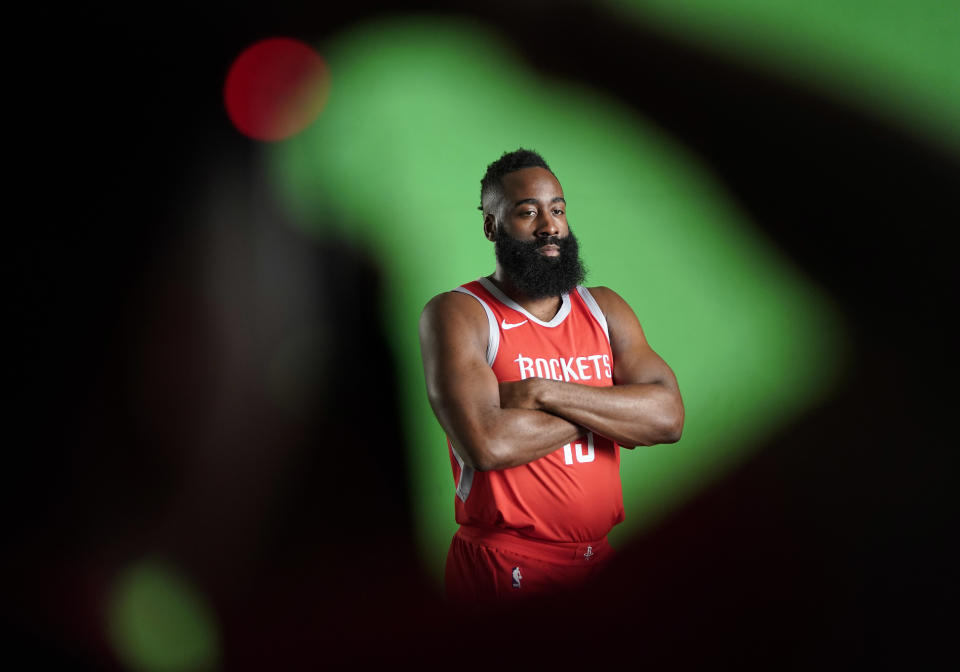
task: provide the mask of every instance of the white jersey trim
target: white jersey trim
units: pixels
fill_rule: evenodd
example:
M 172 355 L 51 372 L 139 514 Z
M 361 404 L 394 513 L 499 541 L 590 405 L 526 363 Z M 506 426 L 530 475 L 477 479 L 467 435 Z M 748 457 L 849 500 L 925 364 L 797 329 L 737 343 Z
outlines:
M 476 299 L 483 307 L 487 316 L 489 331 L 487 350 L 486 356 L 488 365 L 492 367 L 496 357 L 499 347 L 499 327 L 492 310 L 485 301 L 475 294 L 467 289 L 462 287 L 457 287 L 453 291 L 464 293 L 469 295 Z
M 577 291 L 583 300 L 593 316 L 601 326 L 606 336 L 608 343 L 610 343 L 610 337 L 607 322 L 603 313 L 595 299 L 586 287 L 582 286 L 578 286 Z
M 494 284 L 487 277 L 481 277 L 478 280 L 490 293 L 502 303 L 514 310 L 521 313 L 534 323 L 546 327 L 556 327 L 563 323 L 570 311 L 571 307 L 569 296 L 565 293 L 561 295 L 561 306 L 558 312 L 549 322 L 545 322 L 537 318 L 527 311 L 521 306 L 507 296 Z
M 460 478 L 456 487 L 456 495 L 462 502 L 466 502 L 471 490 L 474 473 L 474 469 L 465 465 L 462 459 L 459 455 L 452 441 L 450 441 L 451 450 L 461 470 Z

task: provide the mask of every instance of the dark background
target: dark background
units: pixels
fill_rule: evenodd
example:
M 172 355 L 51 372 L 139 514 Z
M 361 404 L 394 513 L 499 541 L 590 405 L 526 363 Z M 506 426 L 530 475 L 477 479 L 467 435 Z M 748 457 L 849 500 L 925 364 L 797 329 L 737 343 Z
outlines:
M 853 326 L 852 373 L 834 396 L 773 439 L 748 462 L 625 549 L 608 583 L 589 595 L 512 614 L 448 615 L 415 561 L 410 510 L 404 507 L 402 441 L 384 329 L 335 335 L 337 352 L 373 353 L 360 370 L 345 363 L 312 381 L 307 398 L 325 399 L 323 415 L 284 416 L 242 383 L 224 411 L 216 400 L 226 364 L 199 287 L 206 243 L 193 228 L 210 168 L 227 157 L 239 179 L 253 181 L 254 146 L 231 127 L 220 100 L 224 75 L 239 51 L 260 38 L 284 35 L 313 42 L 384 10 L 374 1 L 329 8 L 274 1 L 252 10 L 232 3 L 203 11 L 165 5 L 41 13 L 18 27 L 31 46 L 18 53 L 13 144 L 22 145 L 10 202 L 8 358 L 13 372 L 8 416 L 5 574 L 10 584 L 7 634 L 38 658 L 88 668 L 115 668 L 102 626 L 106 587 L 115 571 L 144 548 L 174 557 L 204 589 L 220 621 L 225 669 L 395 662 L 478 667 L 511 661 L 584 667 L 616 660 L 696 668 L 712 665 L 799 669 L 930 664 L 951 635 L 957 583 L 949 547 L 956 530 L 953 504 L 952 373 L 955 357 L 946 321 L 956 308 L 950 236 L 958 218 L 958 158 L 930 139 L 882 122 L 868 110 L 843 106 L 817 92 L 588 9 L 562 3 L 404 3 L 389 10 L 455 12 L 492 26 L 543 72 L 603 88 L 661 127 L 706 161 L 758 227 L 830 295 Z M 374 259 L 338 240 L 309 241 L 278 225 L 275 246 L 298 255 L 328 314 L 378 325 L 379 273 Z M 326 441 L 355 443 L 349 463 L 320 466 L 315 447 Z M 566 37 L 563 50 L 513 40 L 518 24 Z M 362 469 L 377 486 L 362 494 L 349 491 L 341 475 Z M 195 427 L 221 412 L 231 428 L 201 436 Z M 254 446 L 276 446 L 267 460 Z

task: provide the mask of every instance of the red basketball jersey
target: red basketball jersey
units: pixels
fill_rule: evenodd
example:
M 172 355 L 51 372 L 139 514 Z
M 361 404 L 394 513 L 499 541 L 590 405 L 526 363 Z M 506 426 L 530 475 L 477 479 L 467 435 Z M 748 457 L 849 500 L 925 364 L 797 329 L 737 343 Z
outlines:
M 589 433 L 528 464 L 501 470 L 477 471 L 463 464 L 455 446 L 447 439 L 456 487 L 456 521 L 462 525 L 509 530 L 532 539 L 566 542 L 600 540 L 624 517 L 619 469 L 619 448 L 610 438 Z M 605 317 L 589 291 L 583 287 L 563 296 L 560 310 L 549 323 L 539 320 L 507 296 L 485 277 L 453 290 L 471 295 L 483 305 L 489 324 L 487 359 L 499 381 L 513 381 L 538 377 L 594 386 L 612 386 L 612 355 Z

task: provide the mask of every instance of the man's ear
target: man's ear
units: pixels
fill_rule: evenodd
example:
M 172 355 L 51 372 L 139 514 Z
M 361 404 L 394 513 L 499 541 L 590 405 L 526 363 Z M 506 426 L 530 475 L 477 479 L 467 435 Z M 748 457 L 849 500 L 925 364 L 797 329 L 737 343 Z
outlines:
M 495 217 L 493 213 L 487 213 L 484 215 L 483 228 L 485 237 L 492 242 L 496 240 L 496 230 L 497 226 Z

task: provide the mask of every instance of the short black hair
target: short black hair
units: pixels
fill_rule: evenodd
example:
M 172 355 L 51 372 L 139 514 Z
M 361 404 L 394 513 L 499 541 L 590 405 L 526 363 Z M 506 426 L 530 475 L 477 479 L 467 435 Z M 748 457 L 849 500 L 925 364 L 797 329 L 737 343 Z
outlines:
M 481 202 L 479 209 L 484 212 L 484 202 L 490 203 L 502 190 L 502 179 L 505 175 L 525 168 L 540 167 L 553 172 L 540 154 L 535 151 L 522 148 L 510 152 L 506 152 L 497 160 L 489 164 L 481 181 Z

